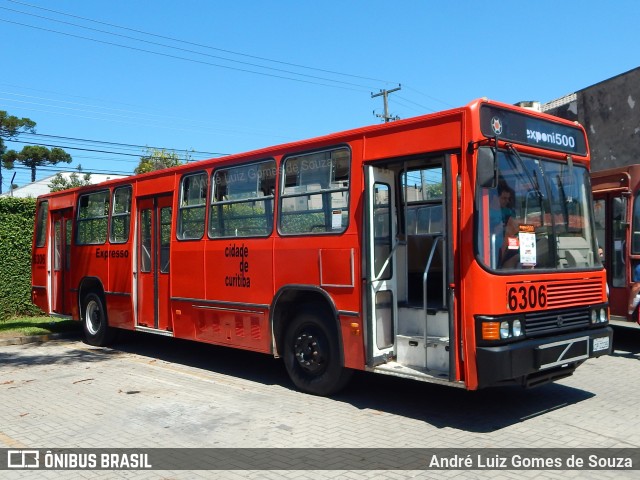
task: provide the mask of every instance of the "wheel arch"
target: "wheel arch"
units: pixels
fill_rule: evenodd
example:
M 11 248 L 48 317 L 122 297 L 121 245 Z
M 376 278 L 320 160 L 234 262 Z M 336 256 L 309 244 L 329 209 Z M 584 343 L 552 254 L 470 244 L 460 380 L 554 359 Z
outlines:
M 81 321 L 83 313 L 82 310 L 83 305 L 83 301 L 86 295 L 92 292 L 94 292 L 100 296 L 103 303 L 106 315 L 107 309 L 104 287 L 101 281 L 98 277 L 88 276 L 82 279 L 79 285 L 78 290 L 78 305 L 80 316 Z
M 324 289 L 311 285 L 288 285 L 280 288 L 274 297 L 270 310 L 270 322 L 272 327 L 273 349 L 274 356 L 280 356 L 283 351 L 283 338 L 287 327 L 299 312 L 310 307 L 324 310 L 323 321 L 335 332 L 338 343 L 340 365 L 344 366 L 344 350 L 342 334 L 337 308 L 330 295 Z

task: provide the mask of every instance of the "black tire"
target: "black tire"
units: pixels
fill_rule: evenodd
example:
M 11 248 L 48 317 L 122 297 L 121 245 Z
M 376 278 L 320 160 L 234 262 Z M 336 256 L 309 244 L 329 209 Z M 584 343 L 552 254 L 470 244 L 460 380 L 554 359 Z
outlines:
M 113 328 L 109 327 L 106 312 L 101 296 L 91 291 L 84 297 L 81 307 L 82 307 L 81 316 L 84 340 L 87 344 L 95 346 L 106 346 L 113 342 L 115 338 L 115 332 Z
M 284 335 L 283 356 L 286 369 L 292 381 L 299 390 L 315 395 L 326 396 L 336 393 L 344 387 L 352 375 L 352 370 L 344 368 L 341 364 L 339 350 L 339 344 L 336 332 L 324 322 L 316 312 L 303 311 L 295 317 L 288 326 Z

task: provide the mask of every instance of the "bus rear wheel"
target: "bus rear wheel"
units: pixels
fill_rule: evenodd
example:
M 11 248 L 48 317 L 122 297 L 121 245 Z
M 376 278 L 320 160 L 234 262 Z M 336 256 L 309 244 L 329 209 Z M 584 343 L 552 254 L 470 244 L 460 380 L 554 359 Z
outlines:
M 352 370 L 344 368 L 341 364 L 340 360 L 338 339 L 336 333 L 324 323 L 316 313 L 308 312 L 301 312 L 291 323 L 285 333 L 283 351 L 284 363 L 289 376 L 297 388 L 304 392 L 322 396 L 330 395 L 337 392 L 345 386 L 352 374 Z
M 82 322 L 84 338 L 85 342 L 94 346 L 105 346 L 113 342 L 115 335 L 113 328 L 109 327 L 105 309 L 102 299 L 97 293 L 91 292 L 84 297 L 82 304 Z

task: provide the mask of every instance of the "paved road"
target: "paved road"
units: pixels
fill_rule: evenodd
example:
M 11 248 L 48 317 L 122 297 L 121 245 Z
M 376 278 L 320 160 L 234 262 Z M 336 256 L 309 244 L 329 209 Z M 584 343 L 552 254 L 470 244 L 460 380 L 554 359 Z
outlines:
M 545 448 L 640 448 L 640 331 L 617 329 L 614 355 L 587 361 L 571 378 L 530 390 L 508 387 L 475 392 L 364 373 L 356 374 L 348 389 L 332 399 L 303 395 L 292 388 L 281 361 L 258 354 L 127 332 L 113 349 L 91 347 L 73 339 L 36 344 L 0 346 L 0 448 L 23 448 L 292 447 L 513 448 L 536 447 Z M 453 470 L 444 472 L 406 471 L 372 472 L 317 471 L 313 472 L 287 471 L 173 472 L 141 471 L 119 472 L 127 478 L 443 478 L 638 478 L 640 472 L 582 471 L 480 471 L 466 472 Z M 97 471 L 69 472 L 28 472 L 32 478 L 114 478 L 114 472 Z M 27 478 L 27 473 L 3 472 L 3 478 Z

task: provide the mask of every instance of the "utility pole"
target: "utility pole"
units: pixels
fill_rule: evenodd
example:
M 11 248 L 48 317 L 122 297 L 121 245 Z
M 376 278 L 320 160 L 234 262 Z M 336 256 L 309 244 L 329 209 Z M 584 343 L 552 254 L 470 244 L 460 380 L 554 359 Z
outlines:
M 400 117 L 390 117 L 388 109 L 388 94 L 401 90 L 401 86 L 400 83 L 398 87 L 390 90 L 380 90 L 380 92 L 375 94 L 371 93 L 371 99 L 379 96 L 383 96 L 384 108 L 384 115 L 376 114 L 374 110 L 373 114 L 376 116 L 383 119 L 385 123 L 393 120 L 398 120 Z

